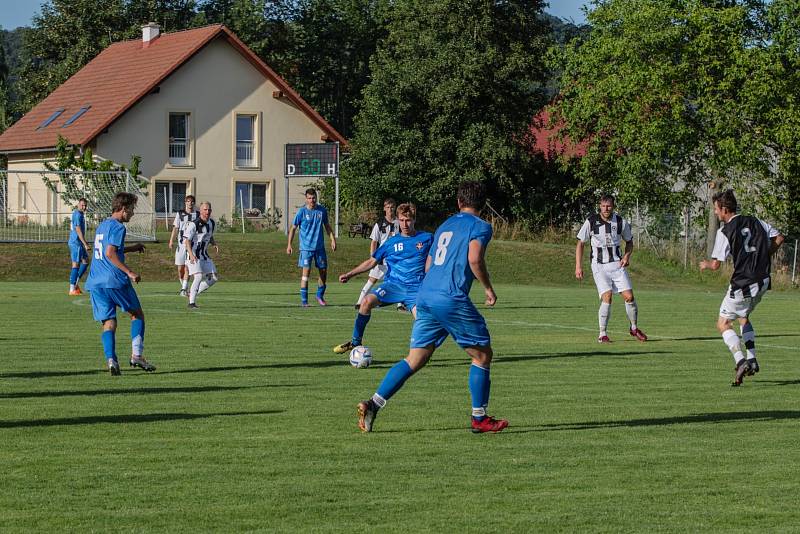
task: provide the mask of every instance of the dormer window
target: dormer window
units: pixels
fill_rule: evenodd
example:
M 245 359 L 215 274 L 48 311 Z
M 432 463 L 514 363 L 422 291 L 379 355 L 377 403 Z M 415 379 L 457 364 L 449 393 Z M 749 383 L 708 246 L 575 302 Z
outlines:
M 91 106 L 87 105 L 82 107 L 71 117 L 61 126 L 66 127 L 70 125 L 76 121 L 84 114 L 89 110 Z
M 37 130 L 46 128 L 48 126 L 55 120 L 64 112 L 64 108 L 59 108 L 53 112 L 50 116 L 37 127 Z

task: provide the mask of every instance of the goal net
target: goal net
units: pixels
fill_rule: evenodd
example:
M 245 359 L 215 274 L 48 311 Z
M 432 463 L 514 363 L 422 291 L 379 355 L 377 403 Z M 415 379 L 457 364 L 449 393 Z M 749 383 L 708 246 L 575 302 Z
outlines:
M 128 241 L 155 241 L 155 213 L 145 191 L 139 188 L 135 179 L 127 171 L 52 171 L 0 170 L 0 242 L 65 242 L 69 239 L 71 216 L 80 198 L 86 198 L 88 206 L 85 216 L 87 241 L 91 241 L 95 228 L 111 214 L 112 201 L 116 193 L 125 191 L 137 195 L 138 199 L 134 217 L 126 224 Z

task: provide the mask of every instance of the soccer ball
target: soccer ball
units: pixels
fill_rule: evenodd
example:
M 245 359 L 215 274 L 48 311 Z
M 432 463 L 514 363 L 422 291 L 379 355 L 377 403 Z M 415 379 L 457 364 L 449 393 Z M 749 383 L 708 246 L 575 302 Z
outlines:
M 368 368 L 372 362 L 372 354 L 370 349 L 365 346 L 357 346 L 351 350 L 349 358 L 351 365 L 356 368 Z

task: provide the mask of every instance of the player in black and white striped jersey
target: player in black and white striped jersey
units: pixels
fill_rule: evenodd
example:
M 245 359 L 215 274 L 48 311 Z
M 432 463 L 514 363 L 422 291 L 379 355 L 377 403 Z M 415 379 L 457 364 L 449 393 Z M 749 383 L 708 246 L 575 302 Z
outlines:
M 728 255 L 732 257 L 734 270 L 719 312 L 717 327 L 734 358 L 735 365 L 733 386 L 740 386 L 745 375 L 753 375 L 759 371 L 755 348 L 755 332 L 749 320 L 750 315 L 770 287 L 771 255 L 783 244 L 784 236 L 769 224 L 755 217 L 737 214 L 738 206 L 734 193 L 731 189 L 713 194 L 714 213 L 724 225 L 717 233 L 711 260 L 702 260 L 699 266 L 701 271 L 706 269 L 717 270 Z M 741 346 L 739 337 L 732 327 L 733 320 L 738 320 L 745 350 Z
M 626 268 L 629 264 L 633 246 L 631 225 L 614 211 L 615 203 L 614 196 L 605 195 L 600 198 L 598 213 L 592 215 L 585 221 L 577 235 L 575 276 L 579 280 L 583 279 L 582 261 L 585 242 L 589 242 L 591 249 L 591 265 L 593 277 L 600 297 L 598 343 L 610 343 L 607 328 L 610 317 L 612 297 L 612 292 L 621 293 L 625 303 L 626 313 L 630 322 L 629 334 L 641 341 L 646 341 L 647 337 L 637 326 L 638 308 Z M 620 244 L 625 241 L 625 251 L 621 255 Z
M 203 292 L 213 285 L 218 281 L 218 275 L 213 261 L 208 255 L 208 245 L 213 246 L 218 254 L 219 250 L 213 236 L 216 224 L 211 217 L 212 208 L 210 202 L 205 202 L 200 205 L 200 216 L 196 221 L 188 223 L 184 232 L 184 243 L 187 250 L 189 275 L 194 277 L 189 294 L 189 302 L 188 307 L 192 309 L 197 308 L 196 301 L 197 295 Z
M 168 246 L 171 251 L 177 235 L 177 245 L 174 262 L 178 269 L 179 280 L 181 284 L 181 289 L 179 293 L 182 296 L 187 296 L 188 280 L 186 269 L 187 252 L 184 246 L 184 232 L 186 225 L 190 222 L 194 222 L 199 216 L 199 212 L 194 209 L 195 203 L 195 198 L 192 194 L 185 197 L 185 208 L 176 212 L 172 231 L 169 239 Z

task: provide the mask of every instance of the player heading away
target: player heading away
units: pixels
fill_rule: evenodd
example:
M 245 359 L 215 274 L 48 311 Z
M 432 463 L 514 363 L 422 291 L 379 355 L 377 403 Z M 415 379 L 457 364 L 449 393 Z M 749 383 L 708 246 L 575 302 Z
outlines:
M 210 202 L 204 202 L 200 204 L 199 217 L 193 222 L 188 222 L 184 229 L 184 247 L 188 256 L 188 271 L 193 280 L 189 295 L 188 309 L 197 309 L 196 300 L 198 295 L 213 286 L 219 279 L 214 262 L 208 255 L 208 245 L 214 246 L 215 253 L 219 253 L 219 248 L 214 239 L 215 221 L 211 218 L 212 208 Z
M 115 349 L 115 332 L 117 327 L 116 312 L 117 306 L 131 315 L 131 326 L 132 354 L 130 360 L 131 367 L 138 367 L 146 371 L 155 371 L 156 367 L 145 359 L 143 355 L 145 330 L 145 319 L 138 297 L 131 282 L 139 283 L 141 277 L 125 265 L 125 254 L 129 252 L 142 252 L 146 249 L 141 243 L 125 248 L 126 229 L 123 223 L 130 221 L 134 214 L 137 198 L 134 194 L 122 192 L 116 194 L 112 202 L 112 215 L 100 224 L 95 232 L 94 249 L 94 256 L 86 287 L 90 294 L 94 319 L 102 323 L 103 327 L 101 338 L 108 370 L 113 377 L 121 374 Z
M 390 237 L 366 260 L 353 269 L 339 276 L 339 282 L 345 283 L 354 276 L 372 270 L 382 262 L 387 266 L 387 273 L 382 284 L 378 288 L 374 289 L 362 300 L 356 317 L 351 340 L 333 348 L 333 352 L 341 354 L 351 350 L 362 343 L 364 332 L 371 317 L 371 312 L 375 307 L 401 303 L 416 317 L 416 300 L 419 287 L 425 275 L 425 267 L 433 236 L 427 232 L 418 232 L 414 227 L 416 219 L 416 207 L 410 203 L 400 205 L 397 209 L 397 219 L 401 234 Z
M 490 369 L 493 353 L 486 323 L 470 299 L 469 294 L 473 280 L 477 278 L 484 288 L 486 305 L 493 306 L 497 300 L 485 262 L 485 252 L 492 235 L 492 226 L 478 216 L 486 201 L 485 186 L 478 182 L 464 182 L 459 186 L 457 197 L 459 213 L 448 218 L 436 231 L 426 263 L 427 272 L 418 292 L 416 303 L 417 313 L 412 330 L 408 355 L 389 370 L 373 396 L 357 405 L 359 428 L 365 432 L 371 432 L 378 412 L 403 385 L 407 379 L 427 363 L 437 347 L 441 345 L 450 334 L 471 358 L 469 385 L 472 407 L 471 429 L 476 433 L 501 431 L 508 426 L 508 421 L 491 417 L 487 413 L 490 389 Z
M 749 317 L 771 285 L 771 256 L 783 244 L 784 236 L 769 224 L 754 217 L 737 214 L 738 206 L 734 192 L 730 189 L 713 194 L 714 213 L 724 225 L 717 232 L 711 260 L 702 260 L 699 265 L 701 271 L 708 269 L 716 271 L 728 256 L 732 257 L 734 270 L 720 308 L 717 328 L 733 356 L 735 364 L 733 386 L 740 386 L 745 376 L 751 376 L 760 371 L 755 348 L 755 332 Z M 738 321 L 744 346 L 743 351 L 740 338 L 732 328 L 733 320 Z
M 603 195 L 599 202 L 599 212 L 586 219 L 578 233 L 575 257 L 575 278 L 583 281 L 584 273 L 582 268 L 583 254 L 585 243 L 590 242 L 590 252 L 592 274 L 601 300 L 598 314 L 599 324 L 598 343 L 611 343 L 607 330 L 611 313 L 612 293 L 621 293 L 625 303 L 626 313 L 630 322 L 629 334 L 643 342 L 648 338 L 637 326 L 638 306 L 635 300 L 630 279 L 626 269 L 629 264 L 633 248 L 632 234 L 630 224 L 614 211 L 615 199 L 610 195 Z M 624 255 L 620 253 L 620 245 L 622 241 L 626 242 Z
M 324 206 L 317 204 L 317 193 L 313 188 L 305 191 L 305 205 L 300 208 L 296 214 L 289 232 L 286 251 L 289 256 L 293 253 L 292 241 L 298 228 L 300 229 L 299 244 L 300 251 L 298 265 L 302 269 L 300 290 L 301 306 L 308 307 L 308 284 L 312 259 L 319 272 L 318 285 L 316 299 L 320 306 L 327 306 L 324 296 L 326 287 L 327 271 L 327 258 L 325 250 L 323 228 L 328 232 L 331 242 L 331 250 L 336 251 L 336 242 L 334 233 L 329 223 L 327 210 Z

